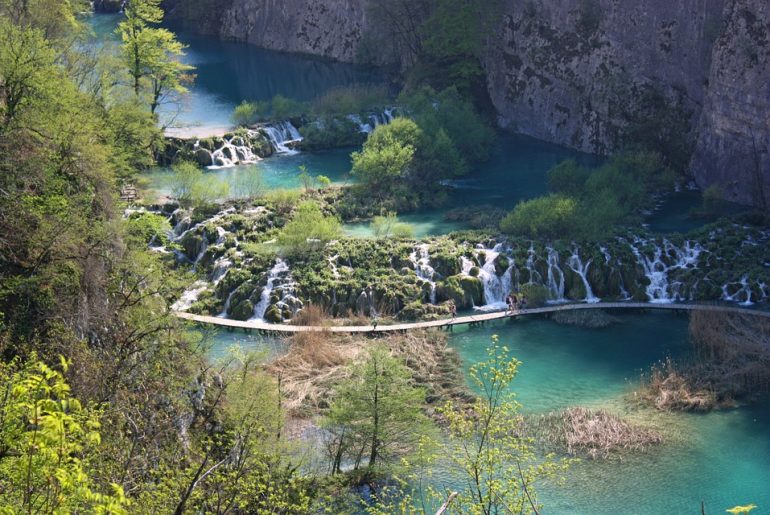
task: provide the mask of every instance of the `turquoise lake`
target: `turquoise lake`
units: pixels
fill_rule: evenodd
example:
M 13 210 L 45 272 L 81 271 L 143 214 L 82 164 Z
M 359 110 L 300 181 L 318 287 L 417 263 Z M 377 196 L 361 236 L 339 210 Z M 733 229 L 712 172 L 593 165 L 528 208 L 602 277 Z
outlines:
M 540 486 L 539 493 L 545 514 L 606 514 L 629 513 L 644 515 L 699 513 L 701 500 L 706 503 L 707 513 L 719 513 L 738 504 L 756 503 L 762 509 L 770 504 L 770 399 L 740 408 L 704 414 L 637 412 L 625 399 L 638 384 L 641 372 L 667 357 L 686 357 L 690 351 L 687 333 L 688 317 L 669 313 L 618 314 L 619 323 L 607 328 L 593 329 L 559 325 L 545 318 L 532 317 L 495 323 L 484 327 L 455 329 L 448 343 L 459 352 L 464 368 L 484 359 L 492 335 L 496 334 L 522 364 L 512 386 L 525 414 L 543 413 L 572 406 L 602 407 L 621 415 L 641 417 L 663 429 L 669 439 L 659 447 L 618 460 L 600 461 L 584 460 L 572 467 L 563 486 Z M 276 354 L 282 346 L 274 340 L 237 333 L 219 332 L 218 343 L 212 349 L 212 355 L 222 356 L 235 340 L 245 348 Z M 432 479 L 437 486 L 458 488 L 448 472 L 439 470 Z

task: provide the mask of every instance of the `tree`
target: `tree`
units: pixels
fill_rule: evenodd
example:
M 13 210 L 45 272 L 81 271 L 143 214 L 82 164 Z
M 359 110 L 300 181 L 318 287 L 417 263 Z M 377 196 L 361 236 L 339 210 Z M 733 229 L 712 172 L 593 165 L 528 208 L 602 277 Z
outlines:
M 81 512 L 123 514 L 128 503 L 121 487 L 112 483 L 109 493 L 101 493 L 95 488 L 88 469 L 88 459 L 100 442 L 98 412 L 84 406 L 70 394 L 70 388 L 60 372 L 33 358 L 25 364 L 16 361 L 10 365 L 0 364 L 0 382 L 3 386 L 0 398 L 0 513 L 58 513 Z M 67 362 L 62 358 L 60 365 L 66 372 Z
M 500 229 L 507 234 L 538 238 L 542 237 L 551 238 L 572 238 L 571 232 L 579 222 L 576 218 L 576 212 L 578 208 L 578 202 L 573 198 L 555 195 L 551 195 L 520 202 L 500 223 Z
M 425 433 L 428 422 L 421 409 L 425 399 L 425 391 L 411 385 L 411 372 L 400 360 L 392 356 L 385 347 L 375 346 L 368 353 L 364 361 L 351 367 L 349 379 L 337 387 L 331 406 L 323 424 L 336 438 L 331 455 L 333 472 L 339 472 L 343 456 L 351 459 L 357 469 L 366 457 L 367 468 L 372 469 L 382 462 L 386 463 L 416 447 L 420 436 Z
M 186 73 L 194 68 L 180 62 L 179 58 L 184 55 L 184 45 L 177 41 L 175 35 L 166 29 L 153 27 L 162 21 L 164 13 L 160 5 L 160 0 L 129 0 L 125 8 L 125 20 L 120 23 L 117 30 L 123 42 L 122 49 L 124 62 L 132 81 L 132 88 L 136 97 L 141 97 L 144 90 L 149 94 L 149 105 L 151 113 L 155 113 L 167 94 L 187 92 L 185 84 L 193 79 Z
M 351 155 L 353 163 L 352 174 L 360 179 L 367 191 L 381 199 L 390 195 L 398 180 L 407 178 L 410 172 L 413 161 L 422 133 L 418 126 L 411 120 L 398 117 L 391 124 L 378 126 L 369 136 L 360 152 L 355 152 Z
M 234 189 L 234 193 L 238 196 L 250 198 L 257 198 L 263 196 L 267 190 L 261 169 L 253 166 L 240 170 L 235 179 Z
M 327 242 L 339 237 L 341 230 L 340 222 L 335 217 L 324 214 L 317 203 L 310 201 L 305 201 L 298 206 L 291 220 L 285 225 L 278 238 L 278 243 L 288 255 L 298 255 L 304 252 L 321 249 Z
M 172 166 L 172 175 L 170 179 L 170 187 L 172 195 L 185 207 L 202 206 L 227 197 L 229 193 L 229 184 L 218 181 L 216 177 L 211 175 L 206 176 L 196 164 L 188 161 L 181 161 Z M 258 187 L 258 181 L 251 186 Z
M 413 236 L 412 227 L 405 223 L 399 222 L 396 212 L 389 212 L 384 215 L 376 216 L 372 219 L 371 225 L 376 238 L 388 238 L 392 236 L 399 238 L 408 238 Z

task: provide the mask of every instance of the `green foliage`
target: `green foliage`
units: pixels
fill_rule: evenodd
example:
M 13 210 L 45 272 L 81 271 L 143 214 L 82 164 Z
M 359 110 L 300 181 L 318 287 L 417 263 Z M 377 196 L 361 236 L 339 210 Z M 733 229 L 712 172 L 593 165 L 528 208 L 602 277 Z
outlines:
M 563 161 L 548 173 L 549 187 L 554 194 L 519 203 L 501 222 L 500 227 L 505 233 L 533 237 L 576 239 L 596 239 L 605 237 L 619 226 L 637 220 L 639 212 L 649 204 L 652 193 L 669 190 L 673 186 L 675 178 L 671 168 L 665 167 L 659 154 L 646 152 L 626 152 L 617 155 L 600 167 L 592 170 L 578 166 L 574 160 Z
M 213 175 L 206 175 L 196 164 L 186 161 L 181 161 L 173 165 L 172 169 L 173 173 L 169 180 L 171 192 L 174 198 L 186 207 L 199 207 L 227 197 L 229 193 L 229 184 L 218 181 Z
M 266 194 L 265 199 L 266 203 L 274 208 L 277 213 L 282 216 L 288 214 L 296 206 L 297 206 L 301 198 L 301 192 L 297 190 L 281 189 L 271 190 Z
M 297 256 L 305 252 L 322 248 L 328 242 L 339 237 L 341 233 L 341 226 L 338 220 L 332 216 L 325 215 L 317 203 L 310 201 L 306 201 L 299 204 L 291 220 L 285 225 L 278 238 L 278 243 L 286 255 Z
M 135 101 L 119 102 L 108 111 L 107 123 L 111 131 L 115 149 L 112 158 L 118 168 L 118 174 L 122 177 L 129 177 L 138 170 L 146 169 L 154 164 L 153 150 L 163 145 L 162 134 L 152 114 L 143 109 Z
M 78 512 L 126 514 L 128 503 L 121 487 L 112 483 L 109 493 L 101 493 L 95 486 L 88 468 L 88 458 L 100 444 L 98 412 L 83 406 L 72 394 L 62 374 L 32 357 L 26 365 L 15 362 L 10 365 L 0 364 L 0 380 L 3 390 L 0 401 L 0 448 L 4 457 L 0 461 L 0 513 L 63 513 Z M 61 365 L 66 370 L 67 363 L 62 358 Z
M 496 334 L 488 351 L 488 359 L 472 366 L 469 372 L 477 397 L 471 406 L 455 406 L 449 403 L 438 411 L 448 424 L 448 433 L 442 441 L 432 442 L 427 439 L 422 440 L 413 459 L 404 463 L 405 469 L 409 471 L 395 491 L 383 492 L 367 513 L 377 514 L 394 513 L 431 513 L 448 498 L 452 490 L 457 491 L 450 508 L 452 512 L 479 514 L 512 513 L 539 513 L 542 507 L 538 501 L 536 488 L 544 481 L 558 481 L 574 460 L 557 460 L 553 454 L 541 456 L 536 453 L 533 440 L 523 436 L 522 419 L 519 413 L 520 406 L 509 389 L 521 363 L 510 356 L 507 347 L 500 345 Z M 424 488 L 426 471 L 439 459 L 444 463 L 448 462 L 451 473 L 456 474 L 459 480 L 449 489 L 442 491 L 430 486 Z M 399 499 L 394 503 L 387 503 L 389 498 Z
M 422 68 L 419 72 L 425 76 L 429 83 L 443 87 L 455 85 L 465 92 L 469 92 L 475 84 L 481 80 L 483 76 L 480 60 L 486 38 L 500 18 L 502 2 L 498 0 L 431 0 L 430 5 L 430 14 L 421 28 L 422 42 L 420 59 Z
M 238 126 L 246 126 L 255 123 L 259 118 L 259 109 L 257 103 L 253 102 L 248 102 L 244 100 L 240 104 L 235 107 L 231 116 L 231 119 L 234 124 Z
M 237 197 L 254 198 L 259 198 L 265 195 L 267 188 L 263 178 L 263 174 L 261 169 L 256 167 L 249 167 L 239 171 L 234 181 L 232 193 Z
M 169 30 L 152 26 L 161 23 L 164 14 L 159 0 L 129 0 L 124 9 L 125 18 L 119 25 L 117 31 L 123 41 L 122 52 L 124 64 L 133 82 L 132 87 L 136 98 L 145 98 L 149 104 L 150 112 L 154 113 L 169 95 L 187 92 L 185 85 L 193 80 L 189 73 L 193 68 L 182 63 L 179 58 L 184 55 L 184 47 Z
M 702 208 L 704 213 L 708 216 L 714 216 L 720 212 L 725 201 L 725 193 L 723 188 L 719 184 L 714 184 L 702 191 Z
M 355 470 L 365 462 L 370 469 L 392 461 L 416 448 L 420 438 L 427 430 L 428 422 L 421 409 L 425 399 L 425 391 L 411 386 L 411 372 L 399 359 L 392 357 L 386 347 L 374 346 L 369 351 L 364 361 L 351 368 L 349 378 L 336 388 L 331 406 L 322 424 L 330 432 L 332 441 L 329 450 L 332 472 L 339 472 L 343 460 L 353 460 Z
M 573 198 L 555 195 L 548 196 L 520 202 L 500 223 L 501 230 L 507 234 L 518 235 L 534 238 L 562 238 L 569 239 L 576 223 L 577 202 Z
M 413 232 L 411 226 L 405 223 L 399 222 L 396 212 L 389 212 L 384 215 L 376 216 L 372 220 L 371 225 L 376 238 L 387 238 L 391 237 L 400 238 L 409 238 L 413 237 Z
M 370 135 L 360 152 L 355 152 L 351 155 L 353 164 L 351 173 L 358 178 L 370 193 L 380 198 L 390 195 L 399 183 L 399 179 L 406 178 L 415 155 L 416 148 L 423 133 L 413 121 L 403 118 L 395 118 L 391 124 L 378 126 Z
M 168 234 L 171 229 L 169 222 L 164 216 L 148 212 L 132 213 L 125 222 L 125 230 L 128 237 L 136 240 L 137 247 L 141 245 L 147 245 L 152 242 L 157 245 L 166 245 L 168 242 Z
M 527 302 L 527 306 L 531 308 L 535 308 L 544 306 L 548 297 L 548 293 L 547 288 L 542 285 L 531 283 L 527 283 L 522 285 L 521 284 L 520 293 L 522 298 L 526 296 Z
M 334 88 L 312 102 L 311 108 L 313 113 L 323 116 L 331 116 L 335 115 L 342 116 L 353 114 L 363 114 L 373 111 L 378 111 L 386 107 L 389 101 L 387 91 L 383 86 L 361 85 Z
M 302 116 L 307 110 L 306 104 L 277 94 L 272 100 L 272 109 L 271 114 L 274 119 L 282 120 Z
M 235 125 L 242 126 L 252 125 L 258 122 L 262 122 L 274 120 L 284 120 L 292 118 L 300 117 L 309 110 L 308 104 L 279 95 L 277 95 L 269 101 L 259 101 L 253 102 L 243 101 L 235 107 L 231 115 L 231 119 Z

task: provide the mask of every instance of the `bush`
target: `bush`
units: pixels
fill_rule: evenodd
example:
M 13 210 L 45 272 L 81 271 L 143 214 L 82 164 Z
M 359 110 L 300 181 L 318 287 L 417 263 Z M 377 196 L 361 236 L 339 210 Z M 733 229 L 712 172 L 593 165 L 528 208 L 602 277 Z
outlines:
M 542 285 L 533 283 L 526 283 L 521 286 L 520 290 L 522 299 L 525 296 L 527 300 L 527 306 L 530 308 L 542 307 L 546 303 L 548 296 L 548 291 L 546 287 Z
M 501 230 L 507 234 L 535 238 L 570 238 L 576 223 L 577 201 L 572 198 L 556 195 L 547 196 L 520 202 L 500 223 Z
M 385 87 L 380 86 L 362 85 L 354 85 L 332 89 L 314 101 L 312 105 L 312 111 L 318 115 L 341 115 L 360 114 L 373 111 L 378 111 L 385 108 L 390 101 Z
M 170 225 L 166 217 L 157 214 L 146 212 L 132 214 L 124 225 L 127 234 L 129 238 L 137 240 L 142 245 L 147 245 L 152 242 L 158 245 L 164 245 L 168 243 L 168 234 L 171 229 Z
M 233 193 L 238 197 L 255 198 L 262 197 L 266 191 L 266 187 L 261 169 L 254 167 L 240 169 L 234 181 L 234 189 Z
M 308 200 L 299 205 L 293 217 L 284 227 L 278 238 L 278 242 L 286 255 L 295 256 L 303 253 L 321 248 L 330 241 L 341 236 L 341 223 L 334 217 L 324 215 L 317 203 Z
M 359 179 L 364 187 L 371 193 L 381 197 L 389 195 L 399 179 L 403 179 L 413 162 L 416 149 L 422 137 L 422 132 L 413 121 L 405 118 L 396 118 L 391 124 L 378 126 L 369 136 L 360 152 L 355 152 L 351 155 L 353 164 L 351 173 Z
M 188 161 L 181 161 L 172 166 L 173 174 L 169 180 L 172 195 L 183 207 L 199 207 L 227 197 L 229 193 L 229 184 L 220 181 L 213 175 L 206 176 L 202 170 L 195 164 Z
M 375 216 L 371 223 L 375 237 L 380 238 L 387 238 L 391 237 L 400 238 L 409 238 L 413 237 L 413 231 L 410 225 L 405 223 L 399 222 L 398 218 L 395 212 L 390 212 L 383 216 Z
M 301 192 L 297 190 L 277 189 L 269 192 L 265 197 L 266 204 L 272 205 L 278 215 L 284 215 L 291 211 L 298 203 L 301 197 Z

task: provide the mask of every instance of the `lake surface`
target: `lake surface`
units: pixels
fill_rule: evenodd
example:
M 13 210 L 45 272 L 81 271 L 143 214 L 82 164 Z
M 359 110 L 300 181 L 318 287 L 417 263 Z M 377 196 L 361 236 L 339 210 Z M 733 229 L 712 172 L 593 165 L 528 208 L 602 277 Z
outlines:
M 673 430 L 672 440 L 649 452 L 628 457 L 621 461 L 583 461 L 571 468 L 565 486 L 539 489 L 545 514 L 589 513 L 594 514 L 634 513 L 638 514 L 699 513 L 701 499 L 706 502 L 707 513 L 719 513 L 738 504 L 756 503 L 761 509 L 770 505 L 770 401 L 745 407 L 706 414 L 651 414 L 644 417 Z M 668 356 L 685 356 L 689 351 L 686 317 L 667 313 L 619 315 L 621 323 L 600 330 L 558 325 L 546 319 L 534 318 L 505 322 L 482 328 L 467 329 L 450 337 L 450 344 L 459 351 L 465 367 L 485 359 L 491 335 L 499 334 L 501 344 L 507 345 L 514 356 L 523 362 L 512 387 L 525 413 L 541 413 L 571 406 L 608 407 L 620 414 L 627 409 L 623 399 L 638 383 L 640 372 Z
M 252 101 L 268 100 L 279 94 L 292 99 L 304 101 L 312 100 L 337 87 L 366 84 L 383 84 L 384 77 L 375 69 L 310 57 L 265 50 L 247 44 L 220 40 L 180 31 L 176 33 L 179 40 L 187 46 L 183 62 L 195 66 L 196 81 L 181 101 L 181 111 L 177 112 L 176 107 L 166 106 L 162 109 L 167 121 L 174 117 L 174 126 L 187 126 L 218 127 L 229 126 L 232 109 L 243 100 Z M 115 45 L 118 41 L 115 31 L 122 14 L 94 14 L 87 21 L 94 33 L 97 45 Z
M 530 317 L 493 323 L 484 327 L 456 328 L 448 343 L 459 352 L 466 375 L 470 365 L 486 359 L 486 350 L 493 334 L 499 335 L 501 344 L 508 346 L 512 355 L 523 362 L 511 387 L 525 414 L 536 414 L 577 406 L 607 409 L 614 413 L 657 425 L 667 436 L 667 441 L 652 450 L 605 461 L 583 460 L 571 467 L 563 486 L 543 485 L 537 489 L 546 514 L 605 514 L 630 513 L 645 515 L 699 513 L 701 500 L 706 503 L 707 513 L 719 513 L 738 504 L 756 503 L 761 508 L 770 505 L 770 404 L 768 400 L 735 409 L 703 414 L 641 412 L 629 406 L 626 399 L 638 384 L 641 373 L 667 357 L 686 357 L 690 351 L 688 340 L 688 319 L 683 314 L 659 313 L 624 313 L 617 315 L 618 323 L 607 328 L 591 329 L 557 324 L 545 318 Z M 211 332 L 211 357 L 223 357 L 234 342 L 246 350 L 259 351 L 273 357 L 284 350 L 280 340 L 219 330 Z M 432 481 L 436 486 L 456 489 L 460 486 L 447 470 L 435 470 Z

